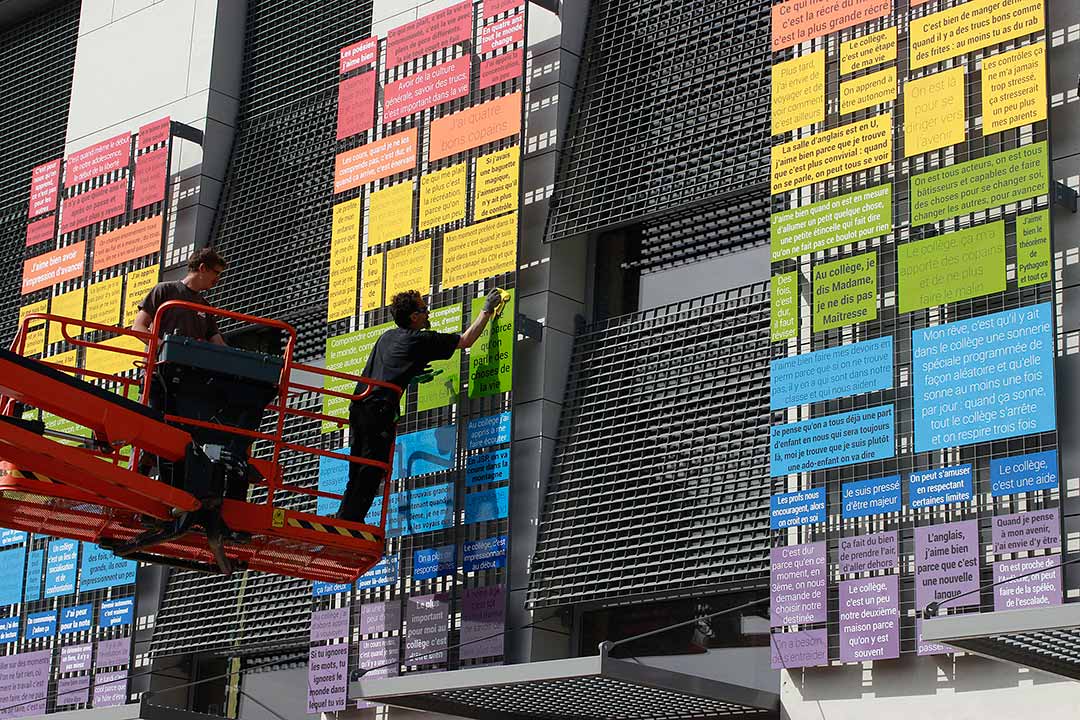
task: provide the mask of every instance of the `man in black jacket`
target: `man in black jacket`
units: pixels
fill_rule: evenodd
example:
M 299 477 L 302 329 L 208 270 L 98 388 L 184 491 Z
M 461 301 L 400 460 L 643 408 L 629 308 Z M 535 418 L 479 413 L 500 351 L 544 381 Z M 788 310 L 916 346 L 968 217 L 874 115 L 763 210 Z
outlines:
M 456 350 L 471 347 L 480 336 L 501 303 L 501 292 L 496 288 L 487 295 L 481 312 L 463 334 L 431 332 L 427 305 L 420 293 L 415 290 L 399 293 L 392 298 L 391 311 L 397 327 L 386 331 L 376 343 L 362 373 L 364 377 L 393 384 L 404 389 L 417 376 L 423 373 L 429 361 L 449 359 Z M 376 387 L 367 397 L 350 405 L 351 455 L 386 463 L 390 455 L 399 403 L 388 390 Z M 346 521 L 362 522 L 380 488 L 383 473 L 379 468 L 351 462 L 348 482 L 337 517 Z M 367 387 L 359 383 L 353 394 L 360 394 Z

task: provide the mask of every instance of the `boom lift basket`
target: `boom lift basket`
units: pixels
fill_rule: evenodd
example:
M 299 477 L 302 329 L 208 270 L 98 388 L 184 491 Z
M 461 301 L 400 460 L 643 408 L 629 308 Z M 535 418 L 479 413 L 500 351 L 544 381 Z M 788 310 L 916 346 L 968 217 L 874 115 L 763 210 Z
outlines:
M 158 336 L 49 314 L 30 314 L 24 320 L 9 352 L 0 349 L 0 526 L 100 544 L 129 559 L 222 573 L 245 569 L 336 583 L 353 582 L 383 557 L 392 458 L 378 462 L 284 440 L 286 419 L 300 418 L 346 425 L 347 419 L 299 407 L 301 397 L 312 394 L 358 401 L 381 386 L 400 398 L 400 387 L 292 361 L 297 331 L 287 323 L 171 300 L 157 309 L 154 328 L 166 310 L 184 308 L 278 330 L 288 337 L 280 358 L 174 336 Z M 328 457 L 377 467 L 386 474 L 379 524 L 355 523 L 293 509 L 314 497 L 341 498 L 284 478 L 283 459 L 306 455 Z M 31 326 L 46 321 L 59 328 L 66 342 L 99 358 L 111 358 L 104 370 L 73 367 L 23 356 Z M 65 419 L 90 437 L 46 429 L 44 422 L 23 416 L 27 407 Z M 363 392 L 340 392 L 296 381 L 294 376 L 332 378 Z M 158 479 L 139 472 L 157 464 Z

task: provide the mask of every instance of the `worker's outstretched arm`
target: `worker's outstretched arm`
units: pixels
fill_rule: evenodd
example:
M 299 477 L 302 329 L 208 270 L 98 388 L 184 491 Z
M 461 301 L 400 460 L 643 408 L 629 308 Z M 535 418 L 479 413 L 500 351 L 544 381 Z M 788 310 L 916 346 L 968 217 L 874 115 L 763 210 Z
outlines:
M 215 333 L 210 339 L 210 343 L 226 346 L 227 344 L 223 337 L 220 333 Z
M 140 309 L 137 313 L 133 322 L 132 329 L 136 331 L 150 333 L 150 326 L 153 320 L 152 316 L 144 310 Z
M 458 348 L 468 348 L 473 345 L 483 332 L 488 322 L 492 317 L 501 300 L 501 292 L 497 289 L 493 289 L 486 297 L 482 310 L 461 336 L 458 344 Z

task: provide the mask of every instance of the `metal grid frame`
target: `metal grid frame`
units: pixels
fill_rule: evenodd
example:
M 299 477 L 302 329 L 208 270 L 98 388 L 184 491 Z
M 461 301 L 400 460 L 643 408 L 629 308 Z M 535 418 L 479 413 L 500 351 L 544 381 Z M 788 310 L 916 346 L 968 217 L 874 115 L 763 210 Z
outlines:
M 1058 448 L 1056 431 L 915 454 L 914 450 L 911 339 L 915 330 L 1057 299 L 1053 282 L 1017 289 L 1015 220 L 1006 223 L 1006 259 L 1008 286 L 1005 291 L 901 315 L 897 303 L 897 248 L 902 244 L 1049 208 L 1048 196 L 1020 202 L 1008 213 L 997 208 L 914 228 L 910 227 L 908 178 L 925 171 L 987 156 L 1048 139 L 1047 120 L 983 138 L 981 130 L 981 58 L 1028 43 L 1027 36 L 915 70 L 915 79 L 956 67 L 965 67 L 965 143 L 903 159 L 903 91 L 894 101 L 843 115 L 839 113 L 839 43 L 895 26 L 898 30 L 896 67 L 899 78 L 909 77 L 907 3 L 897 3 L 893 14 L 786 50 L 774 56 L 775 62 L 826 50 L 826 121 L 811 132 L 807 129 L 774 136 L 773 145 L 893 111 L 893 161 L 880 167 L 773 196 L 773 213 L 884 183 L 893 184 L 892 216 L 894 230 L 887 235 L 771 264 L 774 273 L 800 272 L 800 294 L 807 294 L 815 265 L 877 251 L 877 319 L 813 333 L 810 303 L 801 303 L 798 338 L 773 344 L 773 359 L 892 335 L 894 339 L 894 388 L 775 412 L 774 425 L 889 404 L 895 405 L 897 455 L 890 459 L 771 479 L 774 493 L 825 486 L 828 514 L 826 523 L 770 532 L 777 546 L 824 541 L 830 557 L 835 559 L 841 537 L 898 530 L 900 654 L 916 652 L 916 621 L 923 609 L 915 606 L 914 528 L 963 520 L 978 520 L 980 540 L 980 582 L 984 587 L 992 582 L 992 562 L 1004 559 L 1061 554 L 1048 550 L 996 556 L 985 550 L 994 515 L 1060 507 L 1061 493 L 1057 489 L 995 498 L 990 495 L 989 460 Z M 904 487 L 910 472 L 967 463 L 973 464 L 973 500 L 917 510 L 904 505 L 902 512 L 843 520 L 834 510 L 840 507 L 843 483 L 898 474 Z M 827 620 L 830 659 L 839 658 L 839 580 L 894 574 L 888 570 L 841 577 L 837 563 L 828 563 Z M 960 0 L 944 0 L 912 9 L 916 18 L 960 5 Z M 948 612 L 992 612 L 994 591 L 983 589 L 977 606 Z M 871 74 L 890 64 L 886 63 L 843 75 L 844 81 Z M 1055 341 L 1060 355 L 1060 308 L 1055 306 L 1058 332 Z
M 1067 604 L 988 615 L 971 614 L 939 617 L 929 620 L 924 626 L 924 638 L 934 642 L 943 642 L 958 648 L 992 659 L 1053 674 L 1069 680 L 1080 681 L 1080 604 Z
M 586 329 L 575 340 L 567 393 L 530 582 L 528 604 L 534 608 L 591 602 L 610 605 L 631 596 L 684 597 L 716 589 L 764 587 L 768 572 L 768 338 L 768 285 L 757 284 L 614 319 Z
M 370 29 L 370 8 L 342 24 L 349 8 L 324 6 L 319 22 L 335 29 L 328 37 L 292 36 L 294 16 L 263 0 L 249 17 L 241 120 L 216 233 L 216 246 L 230 260 L 230 269 L 213 296 L 216 303 L 253 314 L 282 318 L 295 324 L 299 334 L 297 358 L 306 361 L 324 356 L 326 338 L 392 320 L 388 307 L 366 312 L 359 318 L 325 322 L 332 206 L 357 197 L 365 204 L 373 190 L 457 162 L 475 163 L 475 157 L 518 144 L 517 137 L 490 143 L 427 167 L 424 160 L 412 171 L 336 195 L 332 194 L 334 155 L 357 146 L 364 140 L 388 135 L 502 95 L 525 90 L 519 78 L 385 125 L 376 117 L 376 131 L 336 141 L 337 49 L 366 36 Z M 508 583 L 507 567 L 413 582 L 413 550 L 455 544 L 460 567 L 462 542 L 509 534 L 509 519 L 461 525 L 466 451 L 465 425 L 469 419 L 512 410 L 512 393 L 468 401 L 417 413 L 414 391 L 398 427 L 399 435 L 456 423 L 457 445 L 453 470 L 395 481 L 391 492 L 455 482 L 457 522 L 453 528 L 388 540 L 387 554 L 399 557 L 399 581 L 389 586 L 312 598 L 309 582 L 250 573 L 236 579 L 214 578 L 187 571 L 173 571 L 154 636 L 153 653 L 160 656 L 199 651 L 242 656 L 307 648 L 310 611 L 348 606 L 352 608 L 351 643 L 360 640 L 357 617 L 361 603 L 404 601 L 407 596 L 448 593 L 451 605 L 450 646 L 459 643 L 462 589 Z M 316 422 L 286 428 L 291 441 L 334 450 L 346 445 L 345 430 L 320 435 Z M 378 66 L 381 80 L 387 81 L 461 55 L 461 47 L 450 48 L 387 71 L 383 45 Z M 465 323 L 482 282 L 434 292 L 429 299 L 432 309 L 464 302 Z M 419 239 L 432 238 L 433 278 L 442 264 L 441 236 L 464 222 L 399 238 L 376 248 L 378 254 Z M 286 468 L 286 481 L 315 487 L 318 477 L 316 462 L 300 462 Z M 450 650 L 447 663 L 423 665 L 421 670 L 489 663 L 499 658 L 461 660 L 457 650 Z M 317 72 L 295 56 L 294 42 L 309 43 L 309 55 L 319 57 Z M 272 79 L 257 77 L 273 69 L 297 84 L 291 93 Z M 515 288 L 515 271 L 492 279 L 493 286 Z M 315 498 L 295 495 L 296 508 L 314 511 Z M 276 262 L 269 253 L 288 254 L 290 261 Z M 472 210 L 472 182 L 470 178 L 467 214 Z M 356 651 L 350 653 L 350 670 L 357 667 Z M 413 227 L 418 227 L 418 203 L 414 205 Z M 463 376 L 468 370 L 467 356 L 462 352 Z M 360 262 L 371 252 L 364 243 Z M 403 636 L 401 631 L 370 637 Z
M 229 261 L 229 271 L 210 296 L 215 304 L 259 316 L 289 321 L 299 331 L 295 358 L 305 362 L 323 356 L 327 334 L 325 318 L 336 116 L 337 58 L 340 48 L 370 32 L 372 7 L 364 0 L 319 5 L 302 0 L 254 0 L 247 4 L 242 94 L 236 137 L 213 233 L 213 244 Z M 228 579 L 189 571 L 171 572 L 153 636 L 152 653 L 158 657 L 198 652 L 245 656 L 306 647 L 311 603 L 309 581 L 247 572 Z M 313 486 L 316 481 L 309 462 L 285 460 L 285 482 Z M 291 421 L 286 433 L 290 440 L 320 447 L 315 426 Z M 314 508 L 314 498 L 296 496 L 284 502 Z M 334 437 L 324 436 L 327 448 Z
M 550 241 L 610 228 L 674 208 L 742 191 L 767 180 L 769 145 L 768 3 L 752 0 L 688 4 L 679 0 L 625 2 L 616 0 L 597 0 L 591 4 L 586 44 L 557 177 L 547 235 Z
M 407 678 L 363 679 L 353 685 L 354 691 L 388 705 L 483 720 L 669 720 L 699 718 L 775 718 L 780 702 L 776 693 L 607 657 L 596 656 L 537 662 Z
M 205 652 L 236 656 L 293 649 L 306 643 L 309 617 L 311 583 L 305 580 L 262 573 L 246 572 L 228 578 L 187 570 L 174 570 L 170 574 L 151 644 L 151 652 L 156 657 Z M 280 462 L 286 482 L 310 489 L 317 484 L 317 458 L 313 455 L 285 451 Z M 284 434 L 293 442 L 308 446 L 319 446 L 319 425 L 317 421 L 296 416 L 287 418 Z M 313 513 L 316 502 L 310 495 L 283 493 L 274 500 L 283 507 Z M 295 401 L 300 409 L 317 410 L 322 400 L 312 393 L 306 393 Z M 254 488 L 251 496 L 254 503 L 265 499 L 266 489 Z M 269 451 L 257 443 L 254 454 L 265 458 Z M 267 432 L 274 430 L 268 419 L 261 430 Z
M 0 38 L 0 62 L 10 69 L 0 81 L 8 102 L 3 110 L 11 116 L 0 127 L 12 129 L 16 136 L 1 143 L 2 175 L 0 244 L 15 258 L 26 259 L 80 241 L 91 241 L 100 234 L 153 215 L 167 213 L 168 199 L 136 210 L 129 207 L 133 188 L 128 186 L 128 209 L 122 215 L 102 223 L 97 223 L 29 248 L 25 246 L 27 195 L 31 168 L 49 159 L 63 156 L 80 12 L 79 2 L 68 2 L 8 29 Z M 59 648 L 124 638 L 133 643 L 137 623 L 141 622 L 137 599 L 130 625 L 116 628 L 100 628 L 97 616 L 102 601 L 136 596 L 136 582 L 90 591 L 80 590 L 54 598 L 44 598 L 43 577 L 38 577 L 40 599 L 5 608 L 4 617 L 25 616 L 39 612 L 54 612 L 57 617 L 58 628 L 53 637 L 28 640 L 23 632 L 18 642 L 4 646 L 8 654 L 50 650 L 53 654 L 46 711 L 52 714 L 59 706 L 71 710 L 90 708 L 93 696 L 91 690 L 88 703 L 57 705 L 59 680 L 83 673 L 60 673 Z M 9 263 L 7 274 L 0 281 L 7 290 L 0 314 L 0 327 L 4 327 L 4 343 L 9 342 L 17 330 L 18 307 L 73 289 L 90 287 L 92 281 L 101 281 L 156 262 L 157 253 L 95 273 L 88 267 L 81 278 L 20 295 L 22 262 Z M 89 630 L 60 635 L 58 622 L 62 609 L 90 603 L 95 617 Z M 58 192 L 61 201 L 98 186 L 107 179 L 129 180 L 135 166 L 129 162 L 128 168 Z M 42 552 L 44 574 L 48 544 L 53 538 L 28 534 L 24 545 L 26 552 Z M 49 357 L 72 347 L 64 342 L 54 342 L 44 348 Z M 134 658 L 129 655 L 128 673 L 134 669 Z M 99 668 L 94 664 L 87 677 L 93 677 Z
M 623 264 L 624 269 L 638 270 L 644 274 L 703 260 L 767 244 L 769 240 L 769 220 L 771 205 L 767 187 L 762 186 L 742 195 L 734 196 L 685 211 L 678 211 L 642 223 L 640 257 Z
M 403 622 L 406 618 L 405 600 L 409 597 L 443 593 L 448 597 L 451 624 L 447 644 L 455 647 L 460 641 L 464 589 L 505 585 L 510 581 L 507 567 L 423 580 L 412 579 L 414 551 L 454 545 L 458 567 L 462 564 L 463 542 L 509 535 L 509 518 L 463 525 L 462 516 L 466 491 L 495 488 L 499 482 L 466 488 L 464 481 L 467 449 L 465 429 L 469 420 L 512 410 L 513 392 L 472 400 L 463 395 L 457 404 L 417 412 L 416 393 L 410 391 L 405 411 L 398 423 L 399 435 L 450 425 L 456 425 L 455 464 L 450 470 L 396 480 L 390 492 L 420 489 L 446 483 L 455 485 L 455 524 L 452 528 L 388 539 L 386 556 L 397 556 L 399 580 L 391 585 L 363 590 L 352 589 L 348 595 L 315 599 L 312 610 L 346 606 L 353 607 L 352 643 L 393 636 L 403 641 L 407 628 L 405 621 L 399 630 L 360 636 L 358 618 L 360 604 L 399 602 Z M 467 164 L 466 218 L 474 216 L 475 159 L 519 144 L 518 137 L 504 138 L 431 163 L 426 160 L 428 139 L 424 129 L 431 121 L 501 96 L 525 91 L 522 76 L 386 124 L 382 120 L 382 107 L 376 104 L 375 129 L 337 142 L 338 153 L 378 138 L 418 128 L 420 160 L 412 170 L 334 195 L 334 204 L 358 198 L 365 208 L 372 193 L 408 180 L 419 193 L 418 179 L 429 173 L 463 163 Z M 445 233 L 468 226 L 464 220 L 419 231 L 419 201 L 413 203 L 412 233 L 371 248 L 367 243 L 367 214 L 363 212 L 364 228 L 358 273 L 366 259 L 423 240 L 431 240 L 432 279 L 437 279 L 443 260 L 442 239 Z M 436 309 L 463 303 L 463 324 L 470 323 L 471 301 L 482 287 L 517 288 L 516 271 L 453 288 L 436 289 L 428 297 L 429 307 Z M 466 55 L 470 49 L 455 45 L 387 70 L 385 43 L 379 42 L 378 84 L 391 82 Z M 459 668 L 499 661 L 500 656 L 462 660 L 459 648 L 449 649 L 445 662 L 414 665 L 405 662 L 403 648 L 399 647 L 402 673 Z M 363 312 L 363 327 L 374 327 L 392 321 L 389 306 Z M 326 335 L 333 336 L 359 327 L 351 319 L 331 322 Z M 327 449 L 345 445 L 343 431 L 327 435 Z M 474 36 L 478 37 L 484 19 L 474 6 Z M 462 378 L 467 377 L 468 355 L 461 353 Z M 471 83 L 477 87 L 479 63 L 473 63 Z M 350 668 L 357 668 L 356 657 L 350 657 Z
M 61 5 L 0 32 L 0 95 L 6 99 L 0 110 L 0 246 L 8 258 L 24 258 L 30 176 L 32 168 L 46 160 L 63 156 L 80 14 L 80 1 L 69 0 Z M 8 262 L 0 276 L 0 339 L 7 346 L 14 335 L 20 305 L 47 297 L 47 290 L 28 296 L 20 296 L 22 265 L 18 262 Z
M 263 317 L 270 317 L 290 322 L 298 329 L 297 360 L 305 361 L 322 355 L 325 338 L 326 275 L 328 271 L 332 204 L 327 190 L 332 184 L 336 107 L 334 91 L 325 90 L 284 107 L 251 116 L 242 111 L 212 243 L 229 262 L 229 271 L 210 295 L 215 304 Z

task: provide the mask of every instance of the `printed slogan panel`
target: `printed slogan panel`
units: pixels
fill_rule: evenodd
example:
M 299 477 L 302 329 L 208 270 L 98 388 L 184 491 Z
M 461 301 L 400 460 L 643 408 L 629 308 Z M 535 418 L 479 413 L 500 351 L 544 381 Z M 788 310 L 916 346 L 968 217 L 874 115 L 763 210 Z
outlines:
M 516 334 L 515 288 L 520 225 L 526 10 L 524 3 L 462 0 L 387 30 L 385 36 L 360 39 L 341 49 L 332 231 L 329 239 L 326 368 L 360 374 L 379 336 L 394 326 L 390 308 L 394 294 L 415 289 L 428 301 L 431 330 L 460 334 L 477 315 L 487 293 L 496 286 L 511 292 L 503 311 L 471 348 L 430 363 L 425 381 L 407 389 L 401 403 L 391 487 L 386 509 L 387 548 L 385 558 L 354 585 L 313 584 L 308 706 L 311 713 L 369 707 L 347 694 L 347 673 L 364 667 L 371 678 L 500 662 L 505 621 L 513 363 Z M 318 463 L 318 489 L 340 495 L 348 483 L 348 462 L 329 456 Z M 352 440 L 340 424 L 326 421 L 320 429 L 326 450 L 347 454 Z M 343 419 L 349 412 L 349 400 L 328 396 L 321 411 Z M 379 496 L 365 520 L 378 525 L 384 508 Z M 319 513 L 336 511 L 336 498 L 318 498 Z M 349 384 L 328 378 L 326 388 L 351 393 Z M 358 627 L 350 627 L 350 607 L 359 606 Z M 359 648 L 347 641 L 359 631 Z M 451 648 L 451 637 L 466 645 Z
M 927 603 L 984 612 L 1062 603 L 1060 500 L 1054 373 L 1055 292 L 1052 269 L 1044 0 L 965 0 L 947 8 L 915 0 L 784 0 L 773 4 L 772 297 L 771 427 L 773 667 L 790 668 L 950 652 L 920 639 L 921 622 Z M 998 580 L 1008 581 L 995 590 L 978 590 Z

